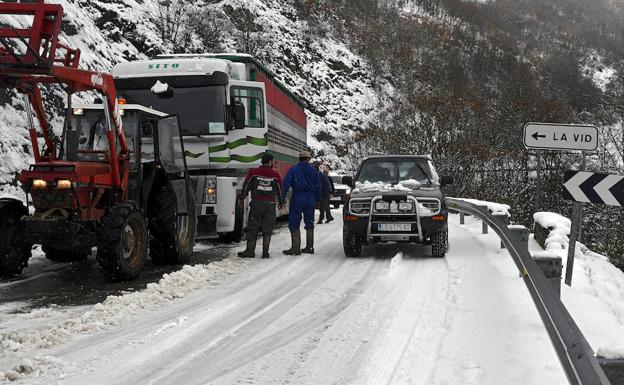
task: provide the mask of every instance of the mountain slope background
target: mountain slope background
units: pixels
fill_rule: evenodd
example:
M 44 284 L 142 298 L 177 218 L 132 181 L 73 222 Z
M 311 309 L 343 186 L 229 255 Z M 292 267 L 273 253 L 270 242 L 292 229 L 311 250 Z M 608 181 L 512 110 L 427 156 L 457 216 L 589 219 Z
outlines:
M 245 52 L 258 57 L 290 88 L 308 103 L 309 142 L 318 157 L 349 173 L 363 157 L 376 152 L 411 153 L 432 153 L 441 172 L 457 178 L 449 194 L 506 203 L 514 206 L 515 221 L 530 226 L 532 211 L 546 209 L 569 215 L 571 205 L 561 199 L 561 180 L 565 169 L 580 167 L 580 154 L 543 153 L 542 200 L 537 204 L 536 154 L 522 148 L 522 126 L 531 121 L 596 124 L 601 132 L 600 150 L 588 157 L 588 170 L 621 174 L 624 149 L 622 119 L 624 13 L 622 1 L 608 0 L 281 0 L 62 0 L 66 15 L 63 39 L 83 51 L 83 66 L 106 71 L 119 62 L 150 57 L 158 53 Z M 2 90 L 0 120 L 0 178 L 4 193 L 18 194 L 14 173 L 26 166 L 31 159 L 20 97 Z M 612 255 L 624 255 L 624 216 L 615 208 L 587 206 L 584 226 L 585 242 L 594 249 Z M 63 103 L 59 91 L 53 89 L 52 113 L 60 114 Z M 23 20 L 7 17 L 0 19 L 2 25 L 21 25 Z M 614 258 L 614 262 L 624 267 L 624 262 Z

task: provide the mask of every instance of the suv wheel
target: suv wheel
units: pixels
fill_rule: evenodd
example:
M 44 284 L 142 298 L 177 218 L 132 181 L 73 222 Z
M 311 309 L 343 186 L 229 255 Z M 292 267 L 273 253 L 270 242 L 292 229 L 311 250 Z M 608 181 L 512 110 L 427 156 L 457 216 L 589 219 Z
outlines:
M 344 252 L 347 257 L 357 257 L 361 254 L 362 246 L 362 241 L 358 239 L 356 235 L 350 232 L 343 226 L 343 242 Z
M 431 236 L 432 256 L 436 258 L 441 258 L 445 256 L 448 246 L 448 230 L 444 230 L 439 232 L 435 233 Z

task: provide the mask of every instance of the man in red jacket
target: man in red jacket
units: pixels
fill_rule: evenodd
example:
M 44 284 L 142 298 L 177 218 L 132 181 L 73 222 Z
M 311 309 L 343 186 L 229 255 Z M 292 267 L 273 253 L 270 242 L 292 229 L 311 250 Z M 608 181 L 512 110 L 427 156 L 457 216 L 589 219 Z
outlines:
M 254 258 L 257 236 L 260 230 L 263 235 L 263 249 L 262 258 L 270 258 L 269 250 L 272 231 L 275 225 L 276 217 L 276 203 L 278 203 L 280 208 L 284 205 L 284 200 L 281 175 L 274 169 L 274 159 L 272 155 L 267 153 L 262 157 L 261 161 L 262 165 L 249 171 L 245 179 L 242 192 L 239 197 L 239 204 L 243 204 L 245 198 L 251 191 L 251 200 L 246 235 L 247 245 L 246 250 L 238 253 L 238 256 L 244 258 Z

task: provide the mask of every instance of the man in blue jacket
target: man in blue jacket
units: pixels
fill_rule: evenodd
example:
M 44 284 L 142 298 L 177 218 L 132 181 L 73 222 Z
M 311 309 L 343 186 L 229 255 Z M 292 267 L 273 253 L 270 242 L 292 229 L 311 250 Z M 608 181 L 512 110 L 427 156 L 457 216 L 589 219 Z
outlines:
M 284 193 L 286 194 L 292 188 L 293 192 L 291 200 L 289 216 L 289 229 L 291 233 L 292 245 L 290 249 L 282 251 L 287 255 L 299 255 L 303 252 L 304 253 L 314 254 L 314 215 L 316 204 L 321 199 L 321 183 L 320 176 L 316 169 L 310 165 L 311 153 L 306 151 L 300 153 L 299 160 L 301 161 L 289 170 L 284 180 Z M 303 214 L 306 233 L 306 247 L 301 250 L 301 243 L 300 226 L 302 213 Z

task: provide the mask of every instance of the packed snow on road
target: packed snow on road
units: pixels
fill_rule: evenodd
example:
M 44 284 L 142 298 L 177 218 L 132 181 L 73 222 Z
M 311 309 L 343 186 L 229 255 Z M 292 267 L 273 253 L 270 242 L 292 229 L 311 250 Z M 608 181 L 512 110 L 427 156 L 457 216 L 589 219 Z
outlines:
M 141 290 L 111 297 L 93 306 L 48 306 L 27 310 L 21 303 L 4 303 L 0 309 L 0 382 L 23 384 L 320 384 L 566 384 L 567 382 L 547 334 L 523 282 L 506 250 L 500 248 L 500 240 L 494 234 L 482 235 L 480 221 L 471 217 L 461 226 L 457 215 L 449 216 L 450 248 L 446 258 L 430 258 L 430 247 L 389 245 L 366 248 L 361 258 L 345 258 L 342 251 L 341 220 L 317 226 L 316 255 L 282 256 L 280 250 L 288 243 L 287 232 L 280 229 L 274 237 L 271 259 L 239 259 L 232 248 L 230 257 L 218 262 L 183 267 Z M 624 275 L 604 259 L 579 245 L 573 288 L 565 287 L 561 295 L 596 351 L 600 349 L 611 357 L 621 357 L 624 334 L 624 321 L 614 315 L 624 310 Z M 566 243 L 552 244 L 565 252 Z M 532 241 L 531 250 L 537 253 L 539 246 Z

